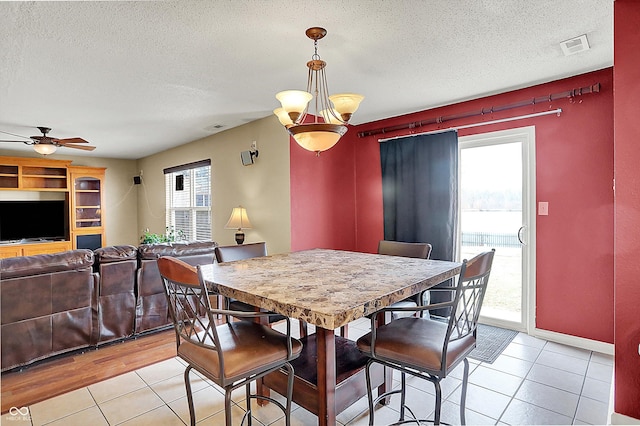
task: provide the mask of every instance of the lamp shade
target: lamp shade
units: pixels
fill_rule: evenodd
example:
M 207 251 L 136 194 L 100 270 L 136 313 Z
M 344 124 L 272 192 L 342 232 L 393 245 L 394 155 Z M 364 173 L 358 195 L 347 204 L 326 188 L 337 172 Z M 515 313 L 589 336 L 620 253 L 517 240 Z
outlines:
M 233 208 L 230 218 L 225 226 L 226 229 L 251 229 L 252 227 L 247 215 L 246 209 L 240 206 Z
M 40 154 L 44 155 L 48 155 L 53 153 L 57 151 L 57 146 L 52 144 L 46 143 L 40 143 L 32 145 L 34 150 Z

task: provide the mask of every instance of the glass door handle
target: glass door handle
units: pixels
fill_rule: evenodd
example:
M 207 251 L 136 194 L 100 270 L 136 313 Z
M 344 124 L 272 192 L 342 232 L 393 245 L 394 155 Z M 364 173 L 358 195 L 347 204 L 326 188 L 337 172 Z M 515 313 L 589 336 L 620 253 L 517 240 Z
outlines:
M 523 240 L 523 238 L 522 238 L 524 234 L 523 233 L 526 227 L 525 225 L 524 225 L 520 227 L 517 233 L 517 237 L 519 241 L 522 245 L 526 245 L 526 244 Z

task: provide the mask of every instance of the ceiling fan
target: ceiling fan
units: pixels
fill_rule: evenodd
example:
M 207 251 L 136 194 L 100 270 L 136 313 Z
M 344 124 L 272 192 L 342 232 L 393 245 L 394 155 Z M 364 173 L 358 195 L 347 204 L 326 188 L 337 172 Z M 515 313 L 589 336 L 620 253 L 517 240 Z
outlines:
M 87 151 L 93 151 L 96 146 L 84 145 L 76 145 L 79 144 L 85 144 L 89 142 L 79 137 L 62 139 L 54 138 L 46 135 L 52 130 L 47 127 L 37 127 L 43 135 L 24 137 L 26 141 L 10 140 L 0 140 L 0 142 L 9 142 L 22 143 L 33 146 L 35 151 L 43 155 L 48 155 L 54 153 L 58 147 L 65 147 L 84 150 Z M 13 135 L 14 136 L 23 137 L 19 135 L 15 135 L 5 132 L 0 132 Z

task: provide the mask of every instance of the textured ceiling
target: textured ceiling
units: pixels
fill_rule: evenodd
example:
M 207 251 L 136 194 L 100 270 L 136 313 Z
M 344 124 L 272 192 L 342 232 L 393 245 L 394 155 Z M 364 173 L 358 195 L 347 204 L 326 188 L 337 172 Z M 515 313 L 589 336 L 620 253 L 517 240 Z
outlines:
M 273 94 L 284 89 L 305 89 L 307 70 L 305 65 L 313 53 L 313 43 L 303 33 L 310 26 L 323 26 L 329 33 L 319 44 L 319 53 L 326 62 L 330 92 L 358 92 L 366 97 L 351 122 L 356 124 L 519 88 L 611 66 L 613 62 L 613 0 L 348 0 L 287 1 L 279 0 L 185 0 L 179 1 L 107 2 L 0 2 L 0 131 L 27 136 L 39 134 L 34 126 L 52 126 L 54 138 L 83 137 L 98 148 L 92 152 L 66 149 L 65 154 L 136 159 L 267 116 L 279 105 Z M 591 50 L 565 57 L 558 43 L 586 33 Z M 31 150 L 26 145 L 3 143 L 0 148 Z M 0 139 L 16 139 L 2 133 Z

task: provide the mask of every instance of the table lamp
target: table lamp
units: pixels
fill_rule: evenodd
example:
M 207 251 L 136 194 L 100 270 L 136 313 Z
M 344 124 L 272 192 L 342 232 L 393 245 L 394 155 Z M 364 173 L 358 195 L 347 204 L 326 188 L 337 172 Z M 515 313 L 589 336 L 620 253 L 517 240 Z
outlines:
M 225 229 L 237 229 L 237 232 L 235 234 L 235 240 L 237 244 L 243 244 L 245 237 L 242 229 L 251 229 L 252 227 L 247 215 L 246 209 L 240 206 L 233 208 L 230 218 L 225 226 Z

